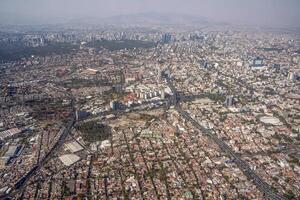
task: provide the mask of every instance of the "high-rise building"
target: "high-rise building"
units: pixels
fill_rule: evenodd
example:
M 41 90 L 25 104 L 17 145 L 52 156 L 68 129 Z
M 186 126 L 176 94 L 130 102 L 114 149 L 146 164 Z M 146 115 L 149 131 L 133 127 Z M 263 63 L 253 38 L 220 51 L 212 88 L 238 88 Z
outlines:
M 291 72 L 289 72 L 288 75 L 288 79 L 292 81 L 296 80 L 296 76 L 295 73 Z
M 7 92 L 7 96 L 14 96 L 17 92 L 17 88 L 12 85 L 8 85 Z
M 161 99 L 165 99 L 165 91 L 163 90 L 162 89 L 160 93 L 161 95 Z
M 167 33 L 165 33 L 162 37 L 162 42 L 163 44 L 167 44 L 171 42 L 172 38 L 171 34 Z
M 163 72 L 159 67 L 157 70 L 157 80 L 158 82 L 162 80 L 162 76 Z
M 210 63 L 208 61 L 204 60 L 201 60 L 198 62 L 199 66 L 199 67 L 204 68 L 209 68 L 210 67 Z
M 226 97 L 225 104 L 226 107 L 231 107 L 233 104 L 233 97 L 234 96 L 230 95 Z
M 273 64 L 272 66 L 274 70 L 275 68 L 276 72 L 279 72 L 280 68 L 280 64 Z
M 112 90 L 113 88 L 113 91 L 117 93 L 121 93 L 123 88 L 122 89 L 122 85 L 120 84 L 115 84 L 117 85 L 113 85 Z
M 116 110 L 117 108 L 117 102 L 115 101 L 111 101 L 110 103 L 110 107 L 112 110 Z

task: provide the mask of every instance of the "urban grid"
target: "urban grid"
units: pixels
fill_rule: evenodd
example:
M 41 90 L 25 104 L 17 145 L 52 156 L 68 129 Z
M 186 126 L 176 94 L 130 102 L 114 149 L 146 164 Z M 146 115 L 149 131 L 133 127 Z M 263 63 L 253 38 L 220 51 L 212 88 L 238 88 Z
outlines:
M 255 29 L 225 24 L 133 25 L 122 24 L 94 26 L 62 25 L 34 28 L 26 26 L 0 26 L 0 199 L 136 199 L 199 200 L 222 199 L 266 199 L 275 200 L 300 199 L 300 33 L 292 30 Z

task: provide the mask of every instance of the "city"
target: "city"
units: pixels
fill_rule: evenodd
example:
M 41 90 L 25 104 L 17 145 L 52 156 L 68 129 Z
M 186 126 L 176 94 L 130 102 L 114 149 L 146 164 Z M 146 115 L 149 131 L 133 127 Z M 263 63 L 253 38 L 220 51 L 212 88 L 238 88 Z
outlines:
M 109 24 L 95 25 L 81 24 L 35 25 L 14 25 L 0 24 L 0 199 L 207 199 L 300 199 L 300 29 L 288 29 L 255 28 L 239 25 L 197 22 L 189 24 L 114 24 L 110 18 Z M 192 19 L 186 16 L 179 16 L 183 21 Z M 124 15 L 123 20 L 135 19 Z

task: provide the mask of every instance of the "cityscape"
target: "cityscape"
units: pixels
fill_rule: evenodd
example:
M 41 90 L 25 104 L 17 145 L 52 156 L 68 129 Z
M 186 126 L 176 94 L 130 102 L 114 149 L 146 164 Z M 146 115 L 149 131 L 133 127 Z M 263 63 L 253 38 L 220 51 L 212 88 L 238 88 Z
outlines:
M 53 22 L 36 24 L 30 21 L 24 23 L 0 22 L 0 199 L 62 199 L 66 200 L 85 199 L 120 199 L 215 200 L 239 199 L 295 200 L 300 199 L 300 23 L 284 27 L 280 24 L 271 25 L 234 23 L 218 20 L 210 20 L 194 15 L 192 8 L 178 2 L 179 9 L 191 8 L 190 13 L 178 14 L 167 12 L 132 12 L 127 8 L 129 13 L 102 18 L 95 18 L 97 22 L 80 20 L 63 23 Z M 3 3 L 1 12 L 17 5 L 18 0 Z M 300 6 L 292 0 L 287 0 L 289 6 Z M 51 10 L 45 7 L 45 15 L 50 16 Z M 82 2 L 75 0 L 74 5 L 83 6 Z M 120 5 L 113 9 L 118 15 Z M 300 15 L 295 13 L 296 21 L 300 19 Z M 207 4 L 195 3 L 192 7 Z M 220 0 L 212 0 L 217 4 Z M 29 4 L 37 1 L 30 0 Z M 269 0 L 275 4 L 276 0 Z

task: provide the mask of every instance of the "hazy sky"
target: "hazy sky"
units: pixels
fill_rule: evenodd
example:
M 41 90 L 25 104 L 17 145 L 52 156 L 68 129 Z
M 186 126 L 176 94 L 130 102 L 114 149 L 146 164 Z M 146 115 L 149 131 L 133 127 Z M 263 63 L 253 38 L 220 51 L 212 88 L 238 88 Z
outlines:
M 27 20 L 45 21 L 50 23 L 61 22 L 72 19 L 91 17 L 99 18 L 122 14 L 130 14 L 148 12 L 172 13 L 191 14 L 206 17 L 213 20 L 228 22 L 233 22 L 248 23 L 260 25 L 274 25 L 278 26 L 287 25 L 300 27 L 300 0 L 0 0 L 0 24 L 5 20 L 9 21 L 13 17 L 15 22 Z

